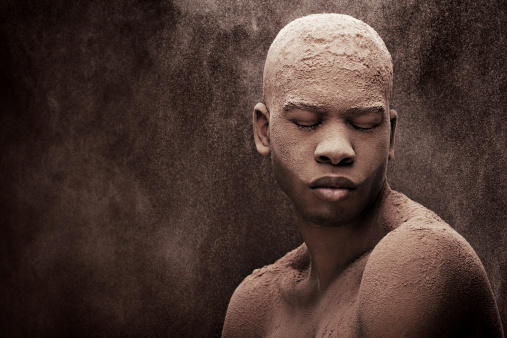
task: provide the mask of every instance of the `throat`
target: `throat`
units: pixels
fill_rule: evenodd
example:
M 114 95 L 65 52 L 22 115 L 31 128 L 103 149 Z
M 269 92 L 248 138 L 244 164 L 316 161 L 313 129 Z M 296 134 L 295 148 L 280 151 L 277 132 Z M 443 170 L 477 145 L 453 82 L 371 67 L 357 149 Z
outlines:
M 364 218 L 360 224 L 355 224 L 336 227 L 329 227 L 317 225 L 306 221 L 302 218 L 298 216 L 299 229 L 308 249 L 310 256 L 310 267 L 309 280 L 311 284 L 320 293 L 325 292 L 334 281 L 339 278 L 350 265 L 366 254 L 372 251 L 381 239 L 392 229 L 388 221 L 385 216 L 388 212 L 388 206 L 385 198 L 388 194 L 388 187 L 386 193 L 381 195 L 376 204 L 369 217 Z
M 362 248 L 357 246 L 352 243 L 341 243 L 334 246 L 328 240 L 329 248 L 322 242 L 317 245 L 308 245 L 311 257 L 309 280 L 312 285 L 321 293 L 324 293 L 334 281 L 344 274 L 347 269 L 363 256 L 372 250 L 369 248 Z

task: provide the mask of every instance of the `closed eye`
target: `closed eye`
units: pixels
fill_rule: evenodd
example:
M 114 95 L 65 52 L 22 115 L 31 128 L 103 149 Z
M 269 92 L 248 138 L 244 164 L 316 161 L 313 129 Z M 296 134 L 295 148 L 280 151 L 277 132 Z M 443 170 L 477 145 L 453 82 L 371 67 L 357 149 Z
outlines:
M 302 124 L 295 122 L 293 122 L 298 128 L 304 131 L 311 131 L 316 129 L 321 123 L 322 122 L 320 122 L 313 124 Z
M 363 127 L 356 125 L 352 123 L 351 122 L 351 126 L 355 129 L 361 131 L 371 131 L 377 127 L 379 125 L 377 125 L 370 127 Z

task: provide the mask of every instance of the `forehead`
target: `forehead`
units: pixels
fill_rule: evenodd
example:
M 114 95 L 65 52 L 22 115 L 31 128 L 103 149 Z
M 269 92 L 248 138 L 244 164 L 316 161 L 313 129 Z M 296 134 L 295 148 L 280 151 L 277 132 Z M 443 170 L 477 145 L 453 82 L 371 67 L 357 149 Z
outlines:
M 352 67 L 342 67 L 322 65 L 309 70 L 297 64 L 293 64 L 281 68 L 274 74 L 276 80 L 265 95 L 269 106 L 275 109 L 281 109 L 289 104 L 296 103 L 303 105 L 327 107 L 327 110 L 348 110 L 352 108 L 357 108 L 382 105 L 387 108 L 388 101 L 383 83 L 379 81 L 378 77 L 362 65 L 352 65 Z
M 375 101 L 382 97 L 388 100 L 392 85 L 392 64 L 390 55 L 379 36 L 372 28 L 360 21 L 343 15 L 317 15 L 296 20 L 281 31 L 271 46 L 266 61 L 264 75 L 264 98 L 269 105 L 269 99 L 274 97 L 279 100 L 284 100 L 283 96 L 292 95 L 303 95 L 302 99 L 328 99 L 332 97 L 340 99 L 359 95 L 368 96 L 376 96 Z

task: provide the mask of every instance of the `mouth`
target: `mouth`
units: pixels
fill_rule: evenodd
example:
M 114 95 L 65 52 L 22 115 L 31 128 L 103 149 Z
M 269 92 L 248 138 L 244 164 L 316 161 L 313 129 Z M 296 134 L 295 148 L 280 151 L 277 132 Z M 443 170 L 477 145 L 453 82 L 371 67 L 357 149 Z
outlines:
M 342 201 L 348 199 L 356 188 L 356 184 L 349 179 L 344 177 L 325 176 L 316 180 L 311 183 L 310 187 L 315 195 L 320 199 L 327 202 L 337 202 Z

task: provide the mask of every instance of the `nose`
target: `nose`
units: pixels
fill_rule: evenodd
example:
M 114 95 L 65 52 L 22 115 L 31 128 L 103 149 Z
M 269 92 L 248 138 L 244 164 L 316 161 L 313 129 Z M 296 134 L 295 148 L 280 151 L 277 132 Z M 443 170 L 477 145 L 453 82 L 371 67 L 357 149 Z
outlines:
M 329 130 L 320 141 L 315 149 L 314 156 L 315 160 L 320 163 L 327 163 L 333 165 L 349 165 L 353 163 L 356 155 L 346 130 L 340 130 L 341 128 L 337 130 Z

